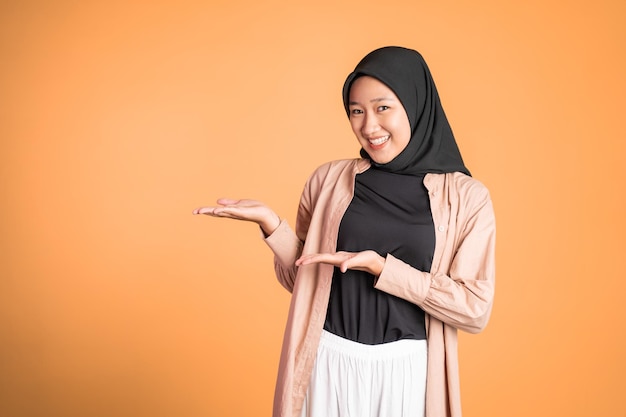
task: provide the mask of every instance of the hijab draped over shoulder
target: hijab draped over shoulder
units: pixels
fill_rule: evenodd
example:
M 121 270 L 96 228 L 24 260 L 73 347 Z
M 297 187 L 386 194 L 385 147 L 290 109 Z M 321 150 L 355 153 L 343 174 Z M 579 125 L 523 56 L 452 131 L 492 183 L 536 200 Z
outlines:
M 417 51 L 401 47 L 384 47 L 373 51 L 363 58 L 345 81 L 343 89 L 344 106 L 349 117 L 349 93 L 353 82 L 360 76 L 371 76 L 386 84 L 398 97 L 407 113 L 411 128 L 411 138 L 405 149 L 390 162 L 383 164 L 374 163 L 365 150 L 361 148 L 361 157 L 371 160 L 373 166 L 382 170 L 396 173 L 414 175 L 433 173 L 462 172 L 470 176 L 469 170 L 465 167 L 451 128 L 444 112 L 433 78 L 427 65 L 423 58 Z

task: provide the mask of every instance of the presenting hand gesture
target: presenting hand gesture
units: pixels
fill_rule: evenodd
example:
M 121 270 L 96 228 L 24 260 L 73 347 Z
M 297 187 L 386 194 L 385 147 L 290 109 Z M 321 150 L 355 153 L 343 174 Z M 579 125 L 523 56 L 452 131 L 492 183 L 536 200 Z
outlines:
M 217 200 L 218 206 L 199 207 L 194 210 L 192 214 L 202 214 L 212 216 L 253 222 L 258 224 L 268 237 L 280 224 L 280 218 L 275 212 L 263 203 L 259 201 L 248 199 L 242 199 L 238 200 L 232 199 L 222 198 Z
M 375 276 L 379 276 L 382 272 L 386 260 L 376 252 L 371 250 L 359 252 L 344 252 L 312 254 L 303 256 L 296 261 L 296 266 L 318 263 L 324 263 L 339 267 L 341 271 L 345 273 L 348 269 L 358 270 L 367 272 Z

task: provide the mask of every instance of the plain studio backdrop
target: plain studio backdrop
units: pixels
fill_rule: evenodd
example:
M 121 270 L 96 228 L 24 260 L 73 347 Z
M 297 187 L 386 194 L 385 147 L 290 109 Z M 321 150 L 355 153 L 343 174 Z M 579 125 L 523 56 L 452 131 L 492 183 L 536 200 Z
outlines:
M 300 192 L 311 170 L 327 160 L 356 157 L 359 149 L 341 104 L 341 88 L 345 77 L 368 51 L 384 45 L 401 45 L 420 50 L 429 64 L 467 166 L 491 190 L 498 226 L 496 299 L 491 322 L 481 335 L 460 335 L 462 397 L 465 416 L 626 416 L 622 385 L 625 373 L 624 243 L 625 143 L 626 3 L 619 1 L 353 1 L 34 1 L 1 2 L 0 8 L 0 415 L 10 417 L 269 416 L 289 295 L 274 279 L 271 254 L 254 225 L 190 214 L 194 207 L 213 204 L 218 197 L 246 197 L 264 200 L 293 225 Z

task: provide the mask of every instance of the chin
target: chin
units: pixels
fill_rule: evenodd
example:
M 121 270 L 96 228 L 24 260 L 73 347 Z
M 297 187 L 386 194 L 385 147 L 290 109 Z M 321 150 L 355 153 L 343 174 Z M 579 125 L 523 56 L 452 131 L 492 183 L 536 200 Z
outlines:
M 394 159 L 392 158 L 379 158 L 373 157 L 370 155 L 371 160 L 378 164 L 386 164 L 392 161 Z

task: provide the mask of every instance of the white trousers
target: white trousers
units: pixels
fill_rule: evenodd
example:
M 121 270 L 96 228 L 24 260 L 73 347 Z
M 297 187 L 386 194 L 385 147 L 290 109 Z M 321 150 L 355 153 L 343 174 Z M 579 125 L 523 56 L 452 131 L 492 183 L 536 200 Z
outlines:
M 300 417 L 424 417 L 427 362 L 427 340 L 403 340 L 377 345 L 367 345 L 345 339 L 323 330 L 309 387 Z

